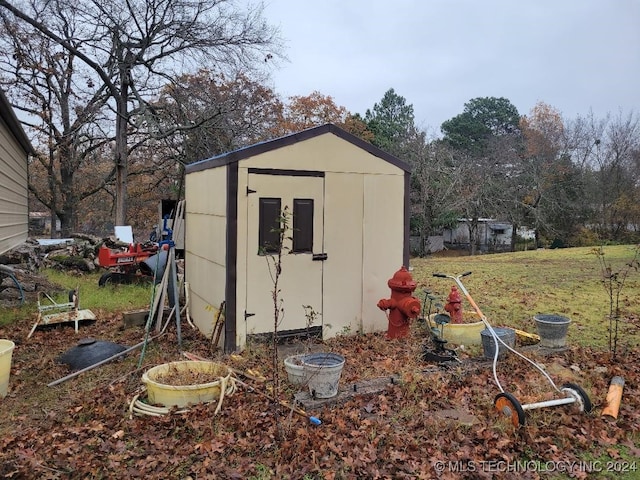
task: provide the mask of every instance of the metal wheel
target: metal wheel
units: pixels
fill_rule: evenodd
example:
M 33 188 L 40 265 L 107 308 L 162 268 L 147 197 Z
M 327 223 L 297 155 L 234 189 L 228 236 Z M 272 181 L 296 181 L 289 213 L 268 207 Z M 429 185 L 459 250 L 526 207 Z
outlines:
M 576 401 L 575 403 L 579 410 L 579 411 L 589 413 L 593 409 L 592 404 L 586 392 L 579 386 L 575 384 L 571 383 L 567 383 L 561 386 L 561 391 L 563 392 L 568 396 L 573 397 Z
M 525 413 L 520 403 L 512 394 L 504 392 L 499 394 L 495 397 L 494 404 L 499 413 L 511 419 L 512 424 L 517 427 L 525 424 Z

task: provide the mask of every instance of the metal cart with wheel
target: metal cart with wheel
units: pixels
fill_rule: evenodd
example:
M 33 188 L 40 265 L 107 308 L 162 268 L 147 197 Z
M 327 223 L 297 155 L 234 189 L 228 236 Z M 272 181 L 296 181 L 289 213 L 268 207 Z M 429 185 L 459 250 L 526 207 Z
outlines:
M 492 366 L 494 380 L 501 392 L 494 398 L 494 405 L 499 412 L 510 420 L 513 425 L 520 426 L 525 424 L 525 412 L 529 410 L 564 405 L 575 405 L 579 411 L 589 413 L 592 409 L 592 404 L 586 392 L 578 385 L 571 383 L 565 383 L 559 388 L 553 381 L 547 372 L 538 364 L 513 348 L 503 341 L 497 334 L 463 284 L 461 278 L 473 273 L 469 271 L 458 275 L 450 275 L 434 272 L 433 277 L 452 279 L 457 285 L 490 333 L 495 345 Z M 499 343 L 507 349 L 530 364 L 542 374 L 561 397 L 549 400 L 526 404 L 521 404 L 514 395 L 505 391 L 501 384 L 497 374 L 497 362 L 499 351 Z

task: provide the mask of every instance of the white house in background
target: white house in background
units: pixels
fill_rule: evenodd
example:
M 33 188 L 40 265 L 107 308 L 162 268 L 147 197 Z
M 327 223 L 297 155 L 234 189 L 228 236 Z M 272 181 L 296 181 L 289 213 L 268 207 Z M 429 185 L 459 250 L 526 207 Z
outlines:
M 325 339 L 343 332 L 383 331 L 389 326 L 385 314 L 377 308 L 377 301 L 390 295 L 387 282 L 402 265 L 409 266 L 409 165 L 330 123 L 195 163 L 186 167 L 185 275 L 190 287 L 191 315 L 199 329 L 208 336 L 212 333 L 216 309 L 225 301 L 224 350 L 230 351 L 243 347 L 248 336 L 273 333 L 274 327 L 273 285 L 265 253 L 277 240 L 278 218 L 286 205 L 292 214 L 279 285 L 285 312 L 278 329 L 281 333 L 303 333 L 307 324 L 303 305 L 310 305 L 320 315 L 316 324 Z
M 478 221 L 478 227 L 476 239 L 478 243 L 476 245 L 481 252 L 496 252 L 507 251 L 511 250 L 512 232 L 513 228 L 511 223 L 498 221 L 494 219 L 486 218 L 480 218 Z M 469 248 L 470 244 L 470 233 L 469 226 L 470 220 L 464 219 L 458 219 L 458 225 L 452 229 L 447 229 L 443 230 L 444 245 L 450 248 Z
M 517 235 L 524 240 L 534 240 L 536 232 L 535 229 L 532 229 L 526 226 L 521 226 L 517 228 Z
M 8 100 L 0 89 L 0 254 L 5 252 L 27 241 L 29 220 L 28 213 L 28 158 L 34 151 Z

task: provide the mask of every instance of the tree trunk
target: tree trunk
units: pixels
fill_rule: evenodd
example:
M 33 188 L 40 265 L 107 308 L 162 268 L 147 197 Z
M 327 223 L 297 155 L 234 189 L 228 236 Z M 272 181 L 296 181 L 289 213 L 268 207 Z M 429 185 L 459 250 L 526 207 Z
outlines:
M 55 208 L 51 207 L 49 211 L 50 219 L 50 230 L 49 235 L 51 239 L 56 238 L 58 237 L 56 229 L 57 221 L 57 217 Z
M 127 140 L 128 108 L 127 103 L 130 80 L 130 66 L 126 59 L 121 64 L 120 76 L 121 86 L 120 92 L 116 99 L 117 105 L 117 113 L 115 135 L 115 155 L 116 177 L 116 186 L 115 225 L 126 225 L 127 195 L 128 155 Z M 127 58 L 131 55 L 127 53 Z
M 517 222 L 513 222 L 512 227 L 512 232 L 510 246 L 510 252 L 515 252 L 516 248 L 517 232 L 518 227 L 516 223 Z
M 420 229 L 419 243 L 417 255 L 422 258 L 426 256 L 426 248 L 425 248 L 427 241 L 427 236 L 426 229 L 423 225 Z
M 470 251 L 470 255 L 472 256 L 476 255 L 477 251 L 478 237 L 478 222 L 476 218 L 473 218 L 469 224 L 468 222 L 469 233 Z
M 54 167 L 55 163 L 53 146 L 49 143 L 49 161 L 47 165 L 48 181 L 48 185 L 51 198 L 49 205 L 48 203 L 50 214 L 50 238 L 57 238 L 56 225 L 56 209 L 59 197 L 56 182 Z
M 63 213 L 59 216 L 60 220 L 60 232 L 61 238 L 67 238 L 71 237 L 72 232 L 76 231 L 75 222 L 76 211 L 75 208 L 75 202 L 69 198 L 65 198 L 63 206 Z

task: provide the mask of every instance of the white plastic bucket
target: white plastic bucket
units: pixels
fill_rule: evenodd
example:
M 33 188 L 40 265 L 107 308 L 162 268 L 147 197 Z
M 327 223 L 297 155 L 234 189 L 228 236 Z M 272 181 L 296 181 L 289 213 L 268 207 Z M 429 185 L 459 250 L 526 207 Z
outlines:
M 5 339 L 0 339 L 0 398 L 4 398 L 7 394 L 11 367 L 12 355 L 15 345 L 12 341 Z
M 336 396 L 338 392 L 338 385 L 345 360 L 343 356 L 333 353 L 313 353 L 306 355 L 303 359 L 303 364 L 305 376 L 305 381 L 308 385 L 309 391 L 314 398 L 330 398 Z
M 289 383 L 296 385 L 304 385 L 306 380 L 305 375 L 303 361 L 305 354 L 298 354 L 300 355 L 295 355 L 285 358 L 284 363 L 288 378 Z

